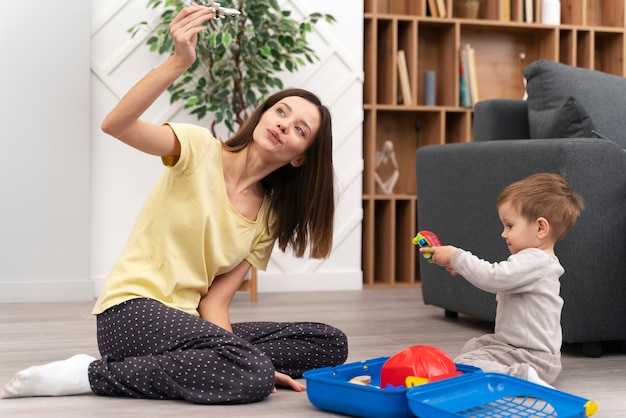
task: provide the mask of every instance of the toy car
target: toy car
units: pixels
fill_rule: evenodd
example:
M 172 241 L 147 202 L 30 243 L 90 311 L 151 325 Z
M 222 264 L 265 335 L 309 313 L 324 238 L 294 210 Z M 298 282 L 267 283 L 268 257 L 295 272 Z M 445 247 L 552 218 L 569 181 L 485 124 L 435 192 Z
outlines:
M 441 246 L 441 243 L 436 234 L 430 231 L 424 231 L 417 232 L 417 234 L 412 241 L 414 245 L 418 245 L 420 248 L 433 247 Z M 432 253 L 424 252 L 423 257 L 430 262 L 432 262 Z

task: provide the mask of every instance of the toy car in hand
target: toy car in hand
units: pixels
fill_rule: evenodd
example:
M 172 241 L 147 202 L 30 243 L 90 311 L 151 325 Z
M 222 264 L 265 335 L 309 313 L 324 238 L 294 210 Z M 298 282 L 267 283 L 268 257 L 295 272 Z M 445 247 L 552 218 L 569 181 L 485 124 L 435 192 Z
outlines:
M 421 248 L 434 247 L 441 246 L 441 243 L 436 234 L 430 231 L 423 230 L 417 233 L 417 234 L 412 241 L 414 245 L 417 245 Z M 432 262 L 432 253 L 428 252 L 421 253 L 424 258 L 430 262 Z

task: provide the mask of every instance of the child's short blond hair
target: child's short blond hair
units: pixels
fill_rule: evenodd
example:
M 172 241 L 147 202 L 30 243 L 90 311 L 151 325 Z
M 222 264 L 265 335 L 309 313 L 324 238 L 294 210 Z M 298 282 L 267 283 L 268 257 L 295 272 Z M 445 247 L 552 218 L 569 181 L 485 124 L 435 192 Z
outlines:
M 575 223 L 584 207 L 584 202 L 581 196 L 575 193 L 563 177 L 553 173 L 538 173 L 516 182 L 504 189 L 496 201 L 499 208 L 503 203 L 510 202 L 528 222 L 533 222 L 540 217 L 546 218 L 550 225 L 555 242 L 561 240 Z

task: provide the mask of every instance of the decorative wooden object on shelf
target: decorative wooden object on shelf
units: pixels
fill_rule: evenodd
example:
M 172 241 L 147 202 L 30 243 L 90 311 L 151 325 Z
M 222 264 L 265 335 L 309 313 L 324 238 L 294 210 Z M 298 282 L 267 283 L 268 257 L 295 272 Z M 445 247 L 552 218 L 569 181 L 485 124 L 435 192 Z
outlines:
M 525 92 L 522 74 L 524 66 L 542 58 L 581 67 L 594 69 L 621 76 L 626 74 L 624 65 L 626 0 L 599 1 L 593 0 L 561 0 L 561 25 L 541 25 L 541 0 L 535 0 L 532 6 L 525 0 L 480 0 L 478 19 L 463 19 L 450 17 L 454 0 L 364 0 L 364 112 L 363 245 L 362 252 L 364 287 L 414 286 L 419 284 L 419 258 L 411 240 L 418 228 L 416 223 L 417 189 L 415 174 L 415 152 L 420 146 L 471 141 L 472 109 L 460 107 L 460 50 L 463 45 L 470 44 L 475 52 L 475 81 L 480 100 L 495 98 L 521 99 Z M 376 155 L 387 140 L 393 140 L 399 175 L 392 194 L 384 194 L 376 191 Z M 413 105 L 397 104 L 397 93 L 401 87 L 397 64 L 399 50 L 404 52 Z M 425 71 L 436 71 L 436 106 L 425 106 L 423 88 Z M 525 10 L 533 8 L 532 24 L 525 22 Z M 442 18 L 438 1 L 448 13 Z M 426 12 L 431 9 L 436 9 L 432 16 Z
M 376 170 L 374 174 L 375 178 L 377 193 L 388 195 L 393 194 L 394 188 L 399 178 L 399 167 L 397 162 L 393 145 L 393 142 L 387 140 L 384 144 L 382 150 L 378 151 L 377 150 L 375 166 Z M 385 164 L 390 164 L 391 169 L 389 173 L 387 173 L 386 180 L 382 179 L 378 170 Z

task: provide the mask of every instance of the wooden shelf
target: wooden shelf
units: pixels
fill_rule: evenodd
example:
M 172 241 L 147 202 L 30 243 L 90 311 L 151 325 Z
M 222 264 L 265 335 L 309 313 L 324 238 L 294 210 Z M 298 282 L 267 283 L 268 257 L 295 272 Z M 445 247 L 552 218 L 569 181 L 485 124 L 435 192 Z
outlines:
M 561 0 L 561 25 L 549 25 L 523 22 L 523 0 L 480 0 L 480 11 L 477 19 L 450 17 L 454 0 L 445 0 L 448 17 L 434 18 L 427 15 L 427 0 L 364 0 L 364 113 L 363 246 L 362 250 L 364 287 L 414 286 L 419 284 L 419 253 L 411 241 L 418 229 L 416 212 L 418 191 L 415 176 L 415 152 L 420 146 L 471 141 L 473 109 L 459 107 L 459 49 L 466 44 L 471 44 L 476 53 L 476 71 L 480 100 L 495 98 L 521 99 L 525 92 L 522 71 L 529 63 L 542 58 L 622 76 L 626 75 L 624 64 L 626 0 L 599 1 L 593 0 Z M 376 167 L 376 154 L 387 140 L 392 140 L 400 176 L 391 196 L 376 193 L 375 172 L 385 179 L 390 174 L 389 167 Z M 405 52 L 412 102 L 411 106 L 399 103 L 400 82 L 397 67 L 398 50 Z M 424 73 L 433 70 L 436 75 L 436 106 L 426 106 L 424 100 Z M 509 19 L 499 19 L 504 1 L 510 1 L 511 14 Z M 536 11 L 542 0 L 535 0 Z

